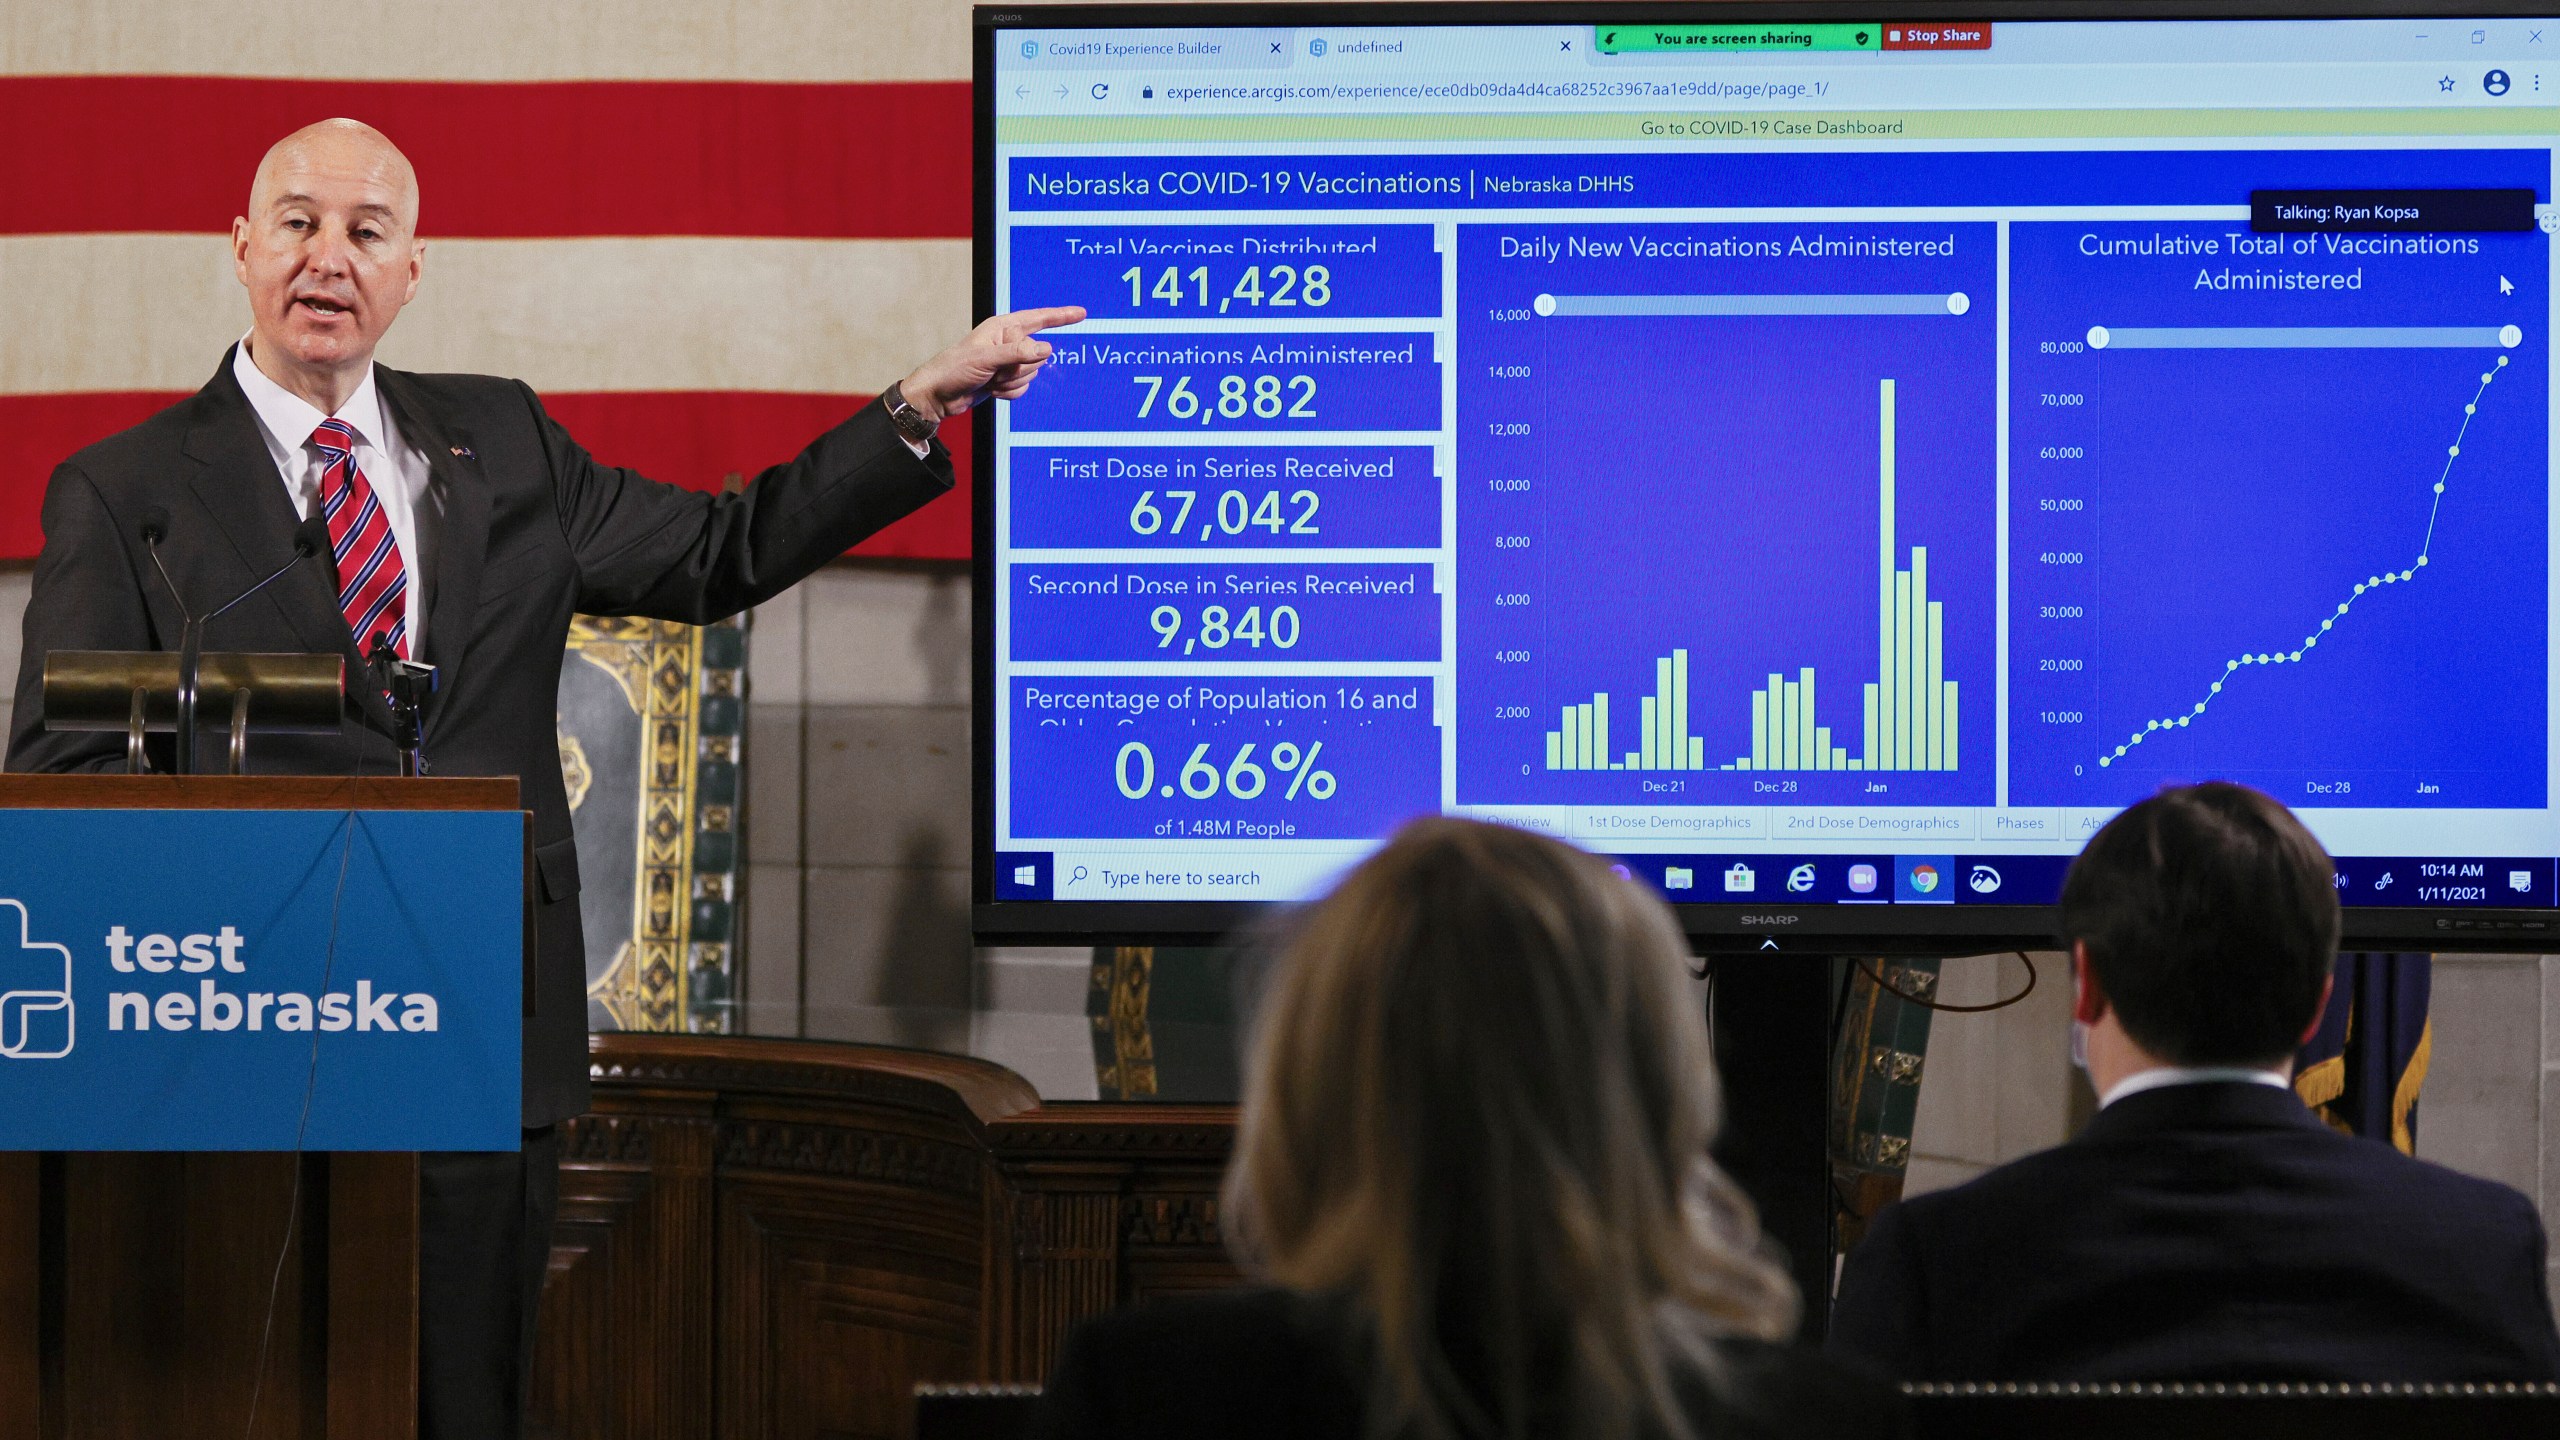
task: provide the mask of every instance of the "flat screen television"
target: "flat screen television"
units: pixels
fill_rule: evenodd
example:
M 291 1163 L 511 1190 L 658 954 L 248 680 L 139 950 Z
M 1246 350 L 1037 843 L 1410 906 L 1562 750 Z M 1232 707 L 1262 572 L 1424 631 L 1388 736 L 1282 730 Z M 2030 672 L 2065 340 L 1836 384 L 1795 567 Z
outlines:
M 2560 912 L 2560 808 L 2555 810 L 2552 165 L 2560 134 L 2560 20 L 2517 10 L 2109 3 L 983 7 L 975 11 L 976 307 L 1086 306 L 1027 398 L 976 415 L 975 928 L 987 939 L 1207 938 L 1321 889 L 1408 816 L 1448 811 L 1559 835 L 1661 891 L 1706 949 L 1952 951 L 2045 942 L 2068 860 L 2110 814 L 2168 783 L 2227 777 L 2293 805 L 2335 856 L 2351 945 L 2548 950 Z

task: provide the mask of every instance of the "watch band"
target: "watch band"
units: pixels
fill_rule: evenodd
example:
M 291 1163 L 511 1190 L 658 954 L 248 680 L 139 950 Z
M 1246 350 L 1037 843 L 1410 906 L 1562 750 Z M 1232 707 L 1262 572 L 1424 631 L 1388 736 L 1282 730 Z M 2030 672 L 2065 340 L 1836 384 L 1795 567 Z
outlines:
M 937 428 L 935 424 L 913 408 L 904 396 L 898 383 L 893 383 L 882 395 L 882 401 L 893 423 L 901 434 L 915 444 L 928 444 L 933 440 Z

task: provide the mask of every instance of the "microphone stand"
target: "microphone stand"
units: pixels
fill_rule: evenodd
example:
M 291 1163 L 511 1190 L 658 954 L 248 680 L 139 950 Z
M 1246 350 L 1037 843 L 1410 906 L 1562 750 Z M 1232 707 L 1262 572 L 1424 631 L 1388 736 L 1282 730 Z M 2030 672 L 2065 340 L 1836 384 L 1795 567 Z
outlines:
M 165 513 L 156 511 L 145 518 L 142 535 L 153 562 L 182 617 L 176 699 L 177 708 L 173 772 L 184 775 L 196 773 L 197 726 L 202 638 L 205 626 L 282 577 L 296 565 L 327 547 L 325 522 L 317 517 L 305 520 L 295 531 L 293 557 L 245 590 L 201 618 L 189 612 L 159 555 L 159 543 L 165 534 Z

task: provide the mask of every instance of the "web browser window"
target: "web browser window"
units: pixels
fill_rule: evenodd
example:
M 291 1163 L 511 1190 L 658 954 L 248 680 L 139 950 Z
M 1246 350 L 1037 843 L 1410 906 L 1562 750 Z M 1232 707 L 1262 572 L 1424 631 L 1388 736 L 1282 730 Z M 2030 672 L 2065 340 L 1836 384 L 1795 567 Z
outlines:
M 1085 305 L 1039 386 L 994 420 L 991 696 L 994 900 L 1291 900 L 1309 894 L 1416 813 L 1481 815 L 1559 835 L 1696 904 L 2044 905 L 2096 827 L 2165 783 L 2239 779 L 2293 805 L 2336 856 L 2348 904 L 2532 909 L 2554 905 L 2550 230 L 2560 21 L 2452 20 L 999 29 L 994 33 L 994 306 Z

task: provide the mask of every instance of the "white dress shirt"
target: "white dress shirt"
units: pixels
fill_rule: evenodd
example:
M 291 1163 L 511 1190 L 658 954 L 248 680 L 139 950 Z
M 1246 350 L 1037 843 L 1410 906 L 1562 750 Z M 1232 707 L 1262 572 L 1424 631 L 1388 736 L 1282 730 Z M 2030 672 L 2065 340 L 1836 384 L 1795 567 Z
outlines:
M 2250 1067 L 2186 1067 L 2168 1066 L 2141 1071 L 2118 1082 L 2099 1099 L 2099 1108 L 2103 1109 L 2128 1096 L 2150 1090 L 2181 1085 L 2209 1083 L 2252 1083 L 2290 1091 L 2292 1086 L 2289 1076 L 2282 1070 L 2269 1070 Z
M 368 365 L 363 381 L 334 416 L 356 432 L 355 462 L 382 506 L 409 578 L 404 597 L 410 657 L 423 658 L 432 560 L 441 527 L 444 498 L 432 485 L 428 456 L 400 436 L 376 389 L 373 366 Z M 251 359 L 249 336 L 235 350 L 233 371 L 256 416 L 262 438 L 281 475 L 291 507 L 298 516 L 318 514 L 323 458 L 308 441 L 328 415 L 267 377 Z

